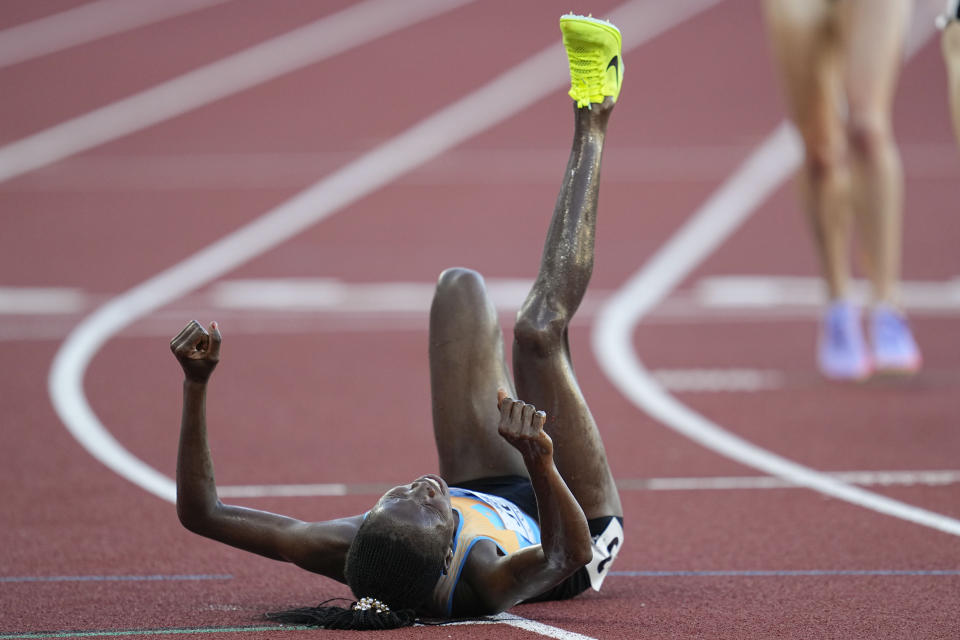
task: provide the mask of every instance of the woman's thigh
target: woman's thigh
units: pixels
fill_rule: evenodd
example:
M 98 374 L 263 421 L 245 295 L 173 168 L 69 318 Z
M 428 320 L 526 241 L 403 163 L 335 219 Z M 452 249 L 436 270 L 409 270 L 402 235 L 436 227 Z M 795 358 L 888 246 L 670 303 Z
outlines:
M 911 3 L 907 0 L 846 0 L 841 8 L 840 22 L 842 33 L 841 38 L 843 54 L 843 79 L 851 118 L 882 118 L 884 122 L 875 124 L 884 125 L 889 123 L 893 99 L 900 70 L 902 66 L 904 41 L 910 16 Z
M 441 274 L 431 308 L 429 349 L 433 422 L 441 476 L 450 484 L 488 477 L 510 475 L 528 476 L 520 454 L 499 435 L 498 388 L 505 388 L 512 397 L 515 393 L 505 360 L 502 334 L 496 311 L 486 291 L 483 279 L 478 273 L 467 269 L 448 269 Z
M 843 136 L 840 114 L 843 109 L 843 97 L 839 42 L 840 32 L 839 8 L 835 0 L 767 0 L 764 5 L 770 43 L 790 116 L 800 132 L 810 152 L 819 147 L 825 150 L 838 143 Z

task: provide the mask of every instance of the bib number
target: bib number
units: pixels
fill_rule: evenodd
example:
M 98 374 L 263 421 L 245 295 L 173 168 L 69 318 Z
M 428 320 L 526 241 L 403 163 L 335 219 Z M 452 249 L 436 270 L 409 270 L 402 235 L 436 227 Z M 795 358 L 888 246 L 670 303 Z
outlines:
M 593 553 L 593 559 L 586 567 L 593 589 L 598 592 L 615 558 L 619 553 L 623 540 L 623 530 L 619 521 L 615 518 L 611 518 L 610 522 L 605 530 L 599 535 L 594 538 Z

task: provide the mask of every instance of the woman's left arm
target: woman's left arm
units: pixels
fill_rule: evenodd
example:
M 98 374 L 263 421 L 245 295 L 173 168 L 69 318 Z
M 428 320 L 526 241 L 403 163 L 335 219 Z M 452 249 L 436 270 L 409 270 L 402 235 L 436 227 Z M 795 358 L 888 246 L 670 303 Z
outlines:
M 563 580 L 588 563 L 593 557 L 592 540 L 585 515 L 554 464 L 552 440 L 542 429 L 547 415 L 532 405 L 506 397 L 506 393 L 501 390 L 499 400 L 501 415 L 499 433 L 520 452 L 527 468 L 536 497 L 541 531 L 541 543 L 504 556 L 478 555 L 474 562 L 468 561 L 464 576 L 482 602 L 480 608 L 490 612 L 503 611 L 524 600 L 540 594 Z

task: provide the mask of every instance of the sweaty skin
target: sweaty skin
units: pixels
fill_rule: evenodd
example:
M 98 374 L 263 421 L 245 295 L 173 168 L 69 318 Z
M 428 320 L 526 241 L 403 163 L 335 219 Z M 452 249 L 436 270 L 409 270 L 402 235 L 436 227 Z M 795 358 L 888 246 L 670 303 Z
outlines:
M 177 471 L 177 513 L 184 526 L 197 534 L 273 559 L 289 562 L 344 583 L 343 569 L 349 544 L 363 520 L 363 514 L 330 521 L 307 522 L 264 511 L 223 504 L 217 497 L 213 466 L 206 435 L 205 401 L 209 379 L 218 363 L 222 338 L 215 321 L 208 330 L 193 320 L 171 341 L 171 349 L 184 370 L 183 409 Z M 468 558 L 463 577 L 471 597 L 478 600 L 468 605 L 478 611 L 498 612 L 542 592 L 588 562 L 592 556 L 592 543 L 583 512 L 560 476 L 552 459 L 552 442 L 542 429 L 546 416 L 531 405 L 509 398 L 502 389 L 496 401 L 500 412 L 499 434 L 519 451 L 529 471 L 538 502 L 543 543 L 503 557 L 489 540 L 478 543 Z M 425 535 L 441 535 L 449 548 L 457 523 L 446 482 L 438 476 L 425 474 L 408 485 L 396 486 L 385 493 L 372 508 L 371 514 L 385 514 L 423 528 Z
M 451 598 L 454 616 L 492 614 L 544 593 L 593 560 L 593 542 L 587 521 L 622 516 L 622 508 L 597 426 L 577 383 L 570 355 L 568 327 L 585 294 L 592 272 L 602 151 L 613 100 L 609 96 L 602 102 L 574 110 L 574 137 L 567 166 L 547 232 L 538 275 L 517 316 L 514 331 L 512 380 L 507 366 L 499 319 L 479 273 L 465 268 L 449 268 L 440 275 L 431 306 L 429 348 L 433 424 L 441 475 L 425 475 L 385 493 L 374 505 L 367 517 L 395 519 L 406 531 L 413 525 L 427 548 L 442 549 L 449 567 L 457 519 L 450 506 L 449 486 L 480 479 L 513 476 L 530 479 L 536 501 L 542 542 L 502 556 L 494 542 L 480 538 L 470 550 Z M 224 504 L 218 499 L 207 435 L 205 404 L 209 379 L 219 360 L 222 337 L 215 322 L 207 329 L 192 320 L 171 342 L 171 349 L 184 370 L 183 405 L 177 473 L 177 511 L 183 526 L 199 534 L 269 558 L 285 561 L 342 582 L 348 549 L 365 517 L 361 514 L 329 521 L 306 522 L 273 513 Z M 446 611 L 431 611 L 427 602 L 421 615 L 444 616 Z

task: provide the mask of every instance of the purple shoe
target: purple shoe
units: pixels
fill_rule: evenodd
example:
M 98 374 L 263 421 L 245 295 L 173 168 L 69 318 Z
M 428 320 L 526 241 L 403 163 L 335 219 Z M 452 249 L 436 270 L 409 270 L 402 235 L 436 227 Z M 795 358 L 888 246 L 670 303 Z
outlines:
M 922 357 L 904 315 L 889 305 L 880 304 L 873 309 L 870 319 L 870 331 L 874 365 L 877 372 L 900 374 L 914 374 L 921 368 Z
M 872 366 L 860 322 L 860 310 L 848 301 L 840 301 L 831 304 L 823 315 L 818 345 L 818 363 L 821 373 L 826 377 L 833 380 L 846 380 L 859 381 L 871 376 Z

